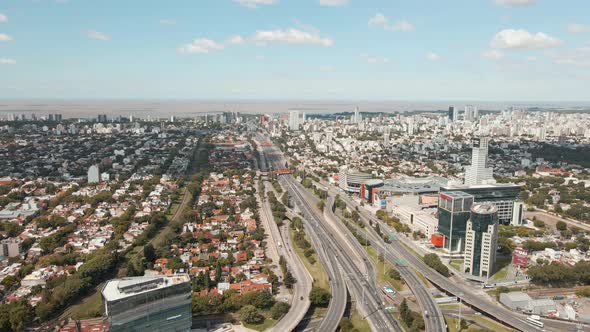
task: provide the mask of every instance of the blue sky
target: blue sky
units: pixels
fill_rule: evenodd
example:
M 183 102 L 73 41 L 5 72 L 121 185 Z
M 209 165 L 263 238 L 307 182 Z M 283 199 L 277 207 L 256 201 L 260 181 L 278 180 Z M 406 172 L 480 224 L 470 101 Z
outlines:
M 282 99 L 451 100 L 513 100 L 534 101 L 589 100 L 590 56 L 590 2 L 585 0 L 230 0 L 1 0 L 0 5 L 0 98 L 113 98 Z

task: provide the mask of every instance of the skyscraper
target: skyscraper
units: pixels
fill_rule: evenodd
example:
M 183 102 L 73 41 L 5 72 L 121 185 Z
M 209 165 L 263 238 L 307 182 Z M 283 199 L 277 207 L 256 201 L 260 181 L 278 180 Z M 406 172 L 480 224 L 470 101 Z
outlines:
M 454 106 L 450 106 L 448 111 L 449 119 L 454 122 L 459 120 L 459 115 L 458 108 L 457 110 Z
M 191 302 L 192 295 L 190 278 L 186 273 L 177 275 L 163 276 L 164 275 L 135 277 L 111 280 L 106 283 L 101 292 L 109 325 L 109 332 L 130 331 L 145 331 L 149 332 L 164 331 L 170 331 L 187 332 L 191 330 L 192 321 Z
M 466 105 L 464 111 L 464 119 L 467 121 L 473 121 L 477 118 L 478 112 L 478 110 L 476 106 L 470 105 Z
M 291 131 L 295 131 L 299 130 L 299 122 L 300 112 L 296 110 L 291 110 L 293 111 L 289 111 L 289 130 Z
M 465 185 L 475 185 L 493 183 L 495 182 L 493 176 L 493 168 L 488 166 L 488 143 L 489 139 L 486 137 L 472 139 L 472 160 L 471 165 L 465 168 Z
M 450 252 L 462 252 L 464 244 L 466 225 L 467 221 L 470 217 L 471 206 L 473 205 L 474 198 L 472 195 L 459 191 L 453 192 L 442 192 L 439 194 L 438 215 L 439 222 L 438 227 L 439 232 L 445 237 L 444 242 L 444 248 Z
M 353 121 L 356 124 L 358 124 L 362 122 L 362 115 L 361 115 L 358 107 L 356 107 L 354 112 Z
M 492 276 L 495 270 L 496 250 L 497 246 L 498 222 L 497 208 L 494 204 L 488 203 L 472 205 L 470 218 L 467 222 L 466 228 L 465 249 L 465 259 L 463 269 L 463 273 L 468 273 L 475 276 L 488 278 Z

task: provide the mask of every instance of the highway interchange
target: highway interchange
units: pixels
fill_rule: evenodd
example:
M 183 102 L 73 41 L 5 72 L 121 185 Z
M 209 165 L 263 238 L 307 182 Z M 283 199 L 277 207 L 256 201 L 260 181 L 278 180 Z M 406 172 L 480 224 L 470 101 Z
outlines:
M 324 266 L 330 276 L 332 292 L 335 296 L 326 315 L 322 321 L 318 331 L 335 331 L 342 315 L 343 309 L 335 305 L 346 291 L 339 276 L 343 276 L 351 294 L 370 323 L 374 331 L 402 331 L 401 327 L 391 314 L 383 309 L 382 301 L 374 281 L 374 273 L 370 267 L 363 272 L 359 268 L 370 264 L 359 265 L 354 261 L 354 257 L 366 257 L 364 250 L 361 254 L 356 245 L 335 238 L 334 233 L 348 232 L 326 221 L 330 216 L 319 212 L 314 203 L 315 198 L 290 175 L 283 175 L 279 178 L 282 186 L 286 188 L 302 215 L 308 232 Z M 385 259 L 395 265 L 415 295 L 424 314 L 427 331 L 447 331 L 444 318 L 432 295 L 421 280 L 417 277 L 415 271 L 419 272 L 434 285 L 451 295 L 460 297 L 464 303 L 499 321 L 520 331 L 586 331 L 588 327 L 569 322 L 544 319 L 545 326 L 542 330 L 527 323 L 525 315 L 511 311 L 477 294 L 469 287 L 455 282 L 441 275 L 429 267 L 408 249 L 412 243 L 346 195 L 339 195 L 350 209 L 357 209 L 362 220 L 369 225 L 377 223 L 384 234 L 391 235 L 392 244 L 387 244 L 375 235 L 371 234 L 370 244 L 377 250 L 384 253 Z M 275 169 L 284 167 L 285 163 L 281 154 L 275 147 L 263 147 L 264 155 Z M 337 188 L 323 181 L 320 183 L 328 189 L 332 197 L 341 191 Z M 347 236 L 353 240 L 358 244 L 354 237 Z M 258 141 L 266 139 L 259 136 Z

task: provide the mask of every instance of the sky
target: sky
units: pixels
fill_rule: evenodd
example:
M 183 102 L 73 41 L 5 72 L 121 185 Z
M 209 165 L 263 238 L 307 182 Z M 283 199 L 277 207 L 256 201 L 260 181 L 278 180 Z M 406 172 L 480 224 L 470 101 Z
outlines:
M 590 101 L 590 1 L 584 0 L 167 0 L 0 0 L 0 98 L 113 99 L 234 99 L 393 100 Z

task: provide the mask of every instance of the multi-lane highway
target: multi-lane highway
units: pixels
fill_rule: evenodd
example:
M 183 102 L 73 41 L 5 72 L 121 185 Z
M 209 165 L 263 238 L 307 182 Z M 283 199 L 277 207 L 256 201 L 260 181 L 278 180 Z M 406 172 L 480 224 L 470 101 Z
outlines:
M 293 285 L 293 293 L 290 310 L 273 327 L 268 330 L 271 332 L 284 332 L 294 330 L 299 323 L 305 316 L 310 306 L 309 294 L 312 286 L 312 278 L 297 254 L 295 252 L 289 237 L 288 233 L 280 232 L 278 226 L 274 220 L 268 200 L 263 200 L 261 207 L 262 212 L 261 216 L 264 220 L 269 232 L 269 240 L 279 255 L 284 257 L 288 267 L 297 282 Z M 267 171 L 267 162 L 262 149 L 259 149 L 260 158 L 259 163 L 259 169 L 264 172 Z M 264 190 L 268 191 L 269 183 L 264 180 L 263 185 Z
M 287 188 L 297 206 L 301 209 L 302 213 L 306 222 L 313 227 L 314 233 L 324 245 L 322 247 L 328 253 L 335 257 L 338 264 L 342 270 L 347 276 L 347 284 L 349 289 L 355 298 L 360 308 L 360 310 L 368 320 L 374 331 L 402 331 L 401 327 L 391 314 L 383 309 L 382 301 L 375 289 L 367 281 L 353 261 L 347 253 L 347 247 L 335 240 L 328 227 L 319 215 L 308 196 L 310 194 L 290 175 L 284 175 L 280 177 L 281 185 Z
M 422 311 L 426 327 L 426 331 L 443 332 L 447 330 L 446 326 L 446 322 L 443 315 L 434 298 L 428 290 L 426 285 L 418 278 L 413 270 L 401 262 L 400 255 L 392 248 L 387 248 L 385 243 L 381 237 L 374 231 L 370 224 L 367 224 L 364 231 L 371 246 L 379 252 L 384 254 L 384 259 L 394 265 L 414 294 Z M 329 195 L 330 197 L 328 201 L 329 211 L 333 215 L 334 197 L 334 193 L 332 190 Z M 361 235 L 363 230 L 358 229 L 356 225 L 353 225 Z M 341 226 L 348 231 L 344 225 Z
M 383 222 L 371 213 L 367 211 L 356 202 L 346 195 L 342 195 L 342 199 L 350 208 L 354 209 L 359 208 L 359 214 L 364 220 L 379 223 L 381 229 L 385 234 L 394 235 L 391 245 L 386 247 L 390 250 L 395 249 L 402 259 L 406 261 L 408 265 L 420 272 L 426 278 L 431 282 L 448 293 L 461 298 L 463 302 L 507 325 L 522 331 L 540 331 L 541 329 L 531 325 L 526 322 L 526 316 L 509 310 L 477 294 L 470 288 L 443 276 L 426 265 L 423 261 L 408 250 L 406 246 L 411 246 L 410 241 Z M 544 319 L 544 331 L 588 331 L 586 326 L 581 327 L 577 324 L 563 321 Z M 322 182 L 323 185 L 330 186 L 328 183 Z

